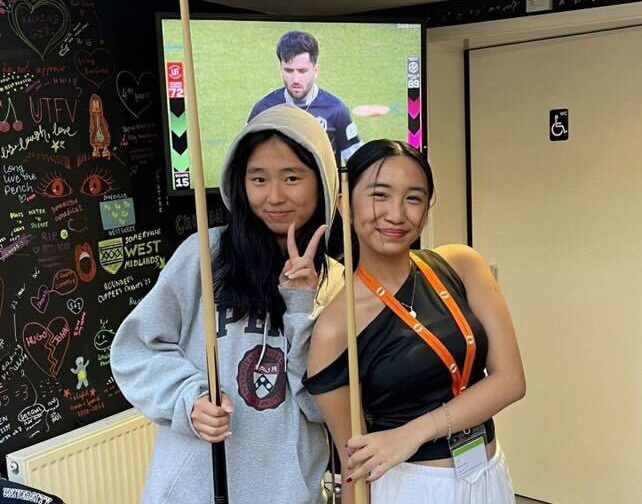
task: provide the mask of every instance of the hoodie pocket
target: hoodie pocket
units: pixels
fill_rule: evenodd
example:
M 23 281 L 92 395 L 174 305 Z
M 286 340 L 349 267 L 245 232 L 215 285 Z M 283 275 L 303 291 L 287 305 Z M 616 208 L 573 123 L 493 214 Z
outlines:
M 169 504 L 199 504 L 212 501 L 213 499 L 211 445 L 200 440 L 195 439 L 188 442 L 186 449 L 166 453 L 167 457 L 175 460 L 180 457 L 180 463 L 176 464 L 174 472 L 165 474 L 168 482 L 167 489 L 163 502 Z
M 234 444 L 229 446 L 228 453 L 228 478 L 234 482 L 230 484 L 230 502 L 265 504 L 283 503 L 294 504 L 315 504 L 319 498 L 311 496 L 308 486 L 313 489 L 317 485 L 320 491 L 320 482 L 306 482 L 302 474 L 296 445 L 290 444 L 278 444 L 268 443 L 264 440 L 254 440 L 236 438 Z

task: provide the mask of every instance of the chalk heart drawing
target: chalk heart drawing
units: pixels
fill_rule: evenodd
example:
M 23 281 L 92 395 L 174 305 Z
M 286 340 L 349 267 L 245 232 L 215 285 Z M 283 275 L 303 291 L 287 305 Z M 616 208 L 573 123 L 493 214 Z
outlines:
M 39 369 L 52 378 L 56 378 L 59 372 L 69 346 L 70 336 L 70 330 L 67 320 L 63 317 L 56 317 L 48 323 L 46 327 L 36 322 L 30 322 L 25 325 L 22 332 L 22 337 L 24 346 L 29 356 Z
M 78 315 L 82 310 L 84 306 L 84 300 L 81 298 L 78 298 L 74 299 L 68 299 L 66 303 L 67 308 L 75 315 Z
M 41 285 L 36 296 L 32 296 L 30 300 L 32 305 L 36 310 L 42 314 L 45 313 L 50 299 L 49 290 L 46 285 Z
M 13 4 L 9 17 L 9 23 L 16 35 L 38 54 L 43 61 L 50 50 L 59 44 L 69 29 L 70 15 L 67 6 L 60 0 L 40 0 L 33 4 L 28 0 L 19 0 Z M 41 40 L 39 35 L 44 32 L 48 33 L 50 37 Z M 58 14 L 55 18 L 50 14 Z M 54 18 L 57 23 L 52 25 Z
M 92 51 L 80 50 L 74 56 L 74 66 L 81 76 L 99 88 L 102 84 L 112 76 L 114 72 L 114 64 L 112 54 L 109 50 L 100 48 Z
M 116 77 L 116 86 L 118 97 L 125 107 L 134 117 L 139 118 L 145 111 L 151 107 L 152 103 L 153 90 L 155 89 L 154 78 L 153 74 L 149 72 L 143 72 L 137 78 L 132 72 L 126 71 L 120 71 Z

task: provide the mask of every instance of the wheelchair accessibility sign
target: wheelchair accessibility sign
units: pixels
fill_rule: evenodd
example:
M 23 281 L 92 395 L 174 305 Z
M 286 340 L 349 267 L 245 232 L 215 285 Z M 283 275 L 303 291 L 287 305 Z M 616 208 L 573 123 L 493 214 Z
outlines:
M 549 137 L 551 141 L 564 141 L 569 139 L 569 118 L 568 109 L 556 109 L 554 110 L 550 110 L 549 115 L 549 130 L 550 134 Z

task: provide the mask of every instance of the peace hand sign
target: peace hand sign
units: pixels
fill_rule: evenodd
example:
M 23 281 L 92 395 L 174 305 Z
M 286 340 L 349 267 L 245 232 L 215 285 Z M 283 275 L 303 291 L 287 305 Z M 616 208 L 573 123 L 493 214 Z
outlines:
M 300 255 L 296 244 L 294 222 L 288 227 L 287 240 L 287 248 L 289 257 L 279 277 L 279 282 L 281 287 L 293 289 L 310 290 L 316 291 L 318 287 L 318 276 L 314 264 L 314 259 L 319 243 L 327 228 L 327 225 L 321 225 L 314 234 L 310 240 L 304 254 Z

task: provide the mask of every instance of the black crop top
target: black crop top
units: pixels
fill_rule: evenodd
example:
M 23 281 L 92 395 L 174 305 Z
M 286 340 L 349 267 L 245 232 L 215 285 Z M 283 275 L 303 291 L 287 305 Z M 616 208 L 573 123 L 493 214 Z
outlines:
M 453 398 L 451 374 L 441 360 L 427 344 L 386 306 L 382 303 L 383 309 L 358 336 L 357 340 L 363 409 L 368 433 L 399 427 L 416 418 L 439 407 Z M 437 336 L 453 355 L 460 369 L 463 369 L 466 350 L 465 340 L 447 308 L 413 263 L 410 275 L 394 296 L 400 301 L 410 306 L 413 286 L 413 276 L 416 276 L 414 307 L 418 320 Z M 443 258 L 428 249 L 417 253 L 435 272 L 457 303 L 468 322 L 475 336 L 477 348 L 469 386 L 484 378 L 488 345 L 487 334 L 468 304 L 463 283 L 457 274 Z M 303 383 L 311 394 L 321 394 L 349 384 L 347 349 L 330 365 L 312 377 L 304 377 Z M 408 461 L 424 461 L 449 458 L 450 454 L 446 438 L 423 444 Z M 494 439 L 494 424 L 492 418 L 485 422 L 488 443 Z

